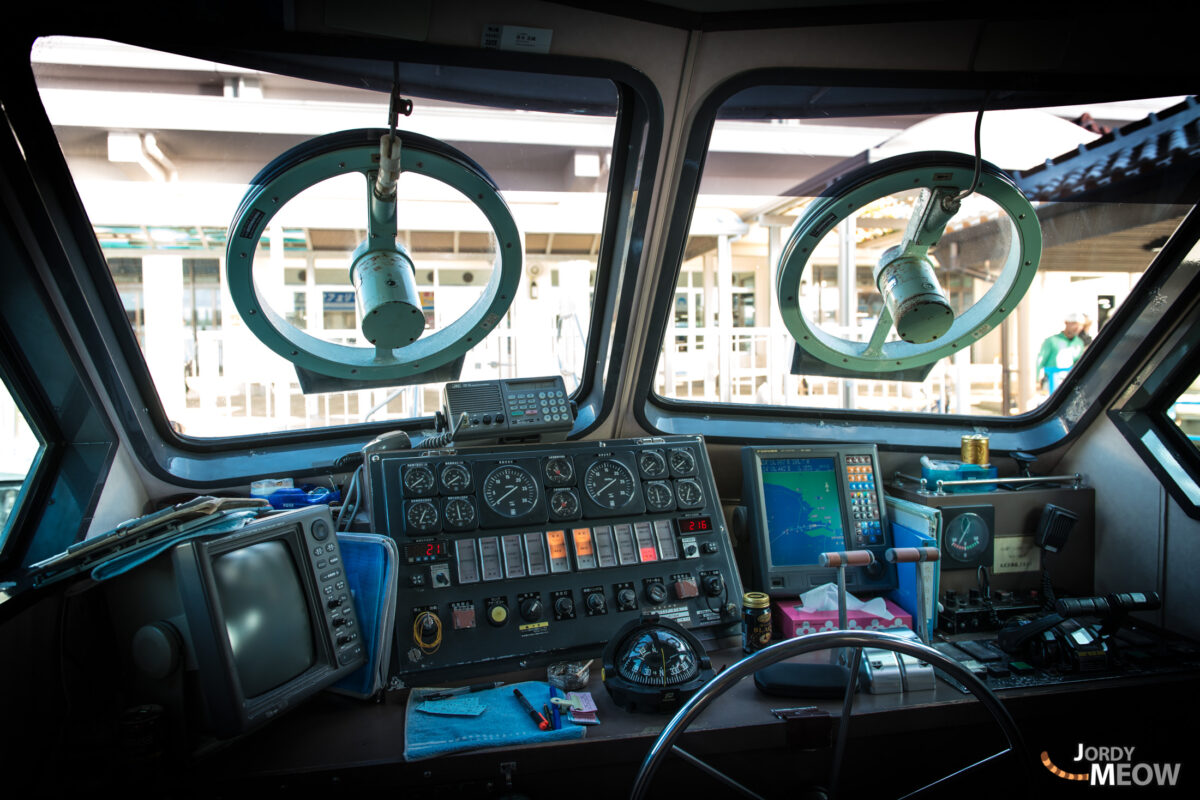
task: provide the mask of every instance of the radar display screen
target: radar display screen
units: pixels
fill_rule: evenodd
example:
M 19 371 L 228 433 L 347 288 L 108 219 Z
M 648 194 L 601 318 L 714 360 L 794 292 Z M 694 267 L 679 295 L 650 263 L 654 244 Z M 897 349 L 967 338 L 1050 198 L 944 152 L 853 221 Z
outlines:
M 845 550 L 845 536 L 835 459 L 826 457 L 798 457 L 762 460 L 761 469 L 769 544 L 770 562 L 776 566 L 817 565 L 817 557 L 821 552 Z

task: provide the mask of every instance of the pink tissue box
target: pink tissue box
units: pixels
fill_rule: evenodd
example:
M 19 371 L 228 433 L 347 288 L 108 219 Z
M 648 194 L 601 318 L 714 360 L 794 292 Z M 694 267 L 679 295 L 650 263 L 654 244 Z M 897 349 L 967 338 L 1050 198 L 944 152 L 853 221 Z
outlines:
M 773 602 L 773 612 L 782 638 L 790 638 L 815 632 L 838 629 L 838 611 L 805 612 L 797 609 L 799 599 Z M 900 627 L 912 629 L 912 616 L 890 600 L 884 599 L 886 608 L 894 617 L 890 620 L 859 610 L 847 610 L 847 623 L 849 629 L 864 630 L 874 630 Z

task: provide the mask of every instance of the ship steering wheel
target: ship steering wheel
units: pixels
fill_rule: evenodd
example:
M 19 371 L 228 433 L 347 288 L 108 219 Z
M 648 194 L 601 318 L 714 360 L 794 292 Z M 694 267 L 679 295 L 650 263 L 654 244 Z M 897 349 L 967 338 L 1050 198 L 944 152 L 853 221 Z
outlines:
M 669 721 L 651 747 L 636 776 L 630 796 L 631 800 L 643 800 L 656 772 L 669 754 L 675 754 L 746 796 L 761 800 L 761 796 L 682 749 L 676 743 L 688 725 L 719 697 L 742 679 L 767 666 L 792 657 L 833 648 L 853 648 L 851 675 L 838 728 L 838 741 L 831 770 L 832 782 L 836 784 L 841 767 L 857 681 L 858 664 L 864 647 L 888 650 L 908 655 L 931 664 L 961 683 L 984 707 L 1001 730 L 1007 742 L 1005 749 L 934 781 L 911 793 L 916 794 L 1010 755 L 1015 758 L 1015 772 L 1032 789 L 1031 763 L 1024 740 L 1014 720 L 993 692 L 971 672 L 956 661 L 926 645 L 877 632 L 863 631 L 831 631 L 812 634 L 779 642 L 732 664 L 702 687 Z

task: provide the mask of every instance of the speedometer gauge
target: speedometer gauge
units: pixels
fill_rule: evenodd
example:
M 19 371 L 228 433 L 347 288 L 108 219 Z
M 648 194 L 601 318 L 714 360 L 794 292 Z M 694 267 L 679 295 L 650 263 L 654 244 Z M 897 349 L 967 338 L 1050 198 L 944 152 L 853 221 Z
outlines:
M 590 499 L 599 506 L 609 509 L 620 508 L 630 503 L 635 496 L 636 488 L 634 477 L 630 469 L 624 464 L 615 460 L 609 459 L 592 463 L 586 470 L 584 478 L 584 487 Z
M 514 518 L 523 516 L 533 511 L 537 504 L 539 495 L 537 483 L 532 475 L 522 467 L 511 465 L 499 467 L 491 471 L 483 482 L 483 496 L 487 505 L 494 513 L 506 518 Z

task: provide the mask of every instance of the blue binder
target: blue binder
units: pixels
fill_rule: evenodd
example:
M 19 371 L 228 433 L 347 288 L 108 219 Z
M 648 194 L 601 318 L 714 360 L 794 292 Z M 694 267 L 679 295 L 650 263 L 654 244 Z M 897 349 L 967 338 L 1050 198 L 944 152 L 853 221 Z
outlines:
M 940 562 L 897 565 L 898 588 L 889 594 L 889 598 L 912 615 L 914 630 L 923 642 L 930 643 L 937 621 L 940 569 Z M 941 513 L 938 509 L 891 497 L 886 497 L 895 547 L 940 547 L 941 531 Z
M 361 627 L 360 634 L 366 641 L 367 663 L 331 687 L 333 691 L 364 698 L 370 697 L 385 687 L 392 645 L 398 576 L 397 571 L 398 552 L 396 544 L 390 537 L 365 533 L 337 533 L 338 541 L 347 580 Z

